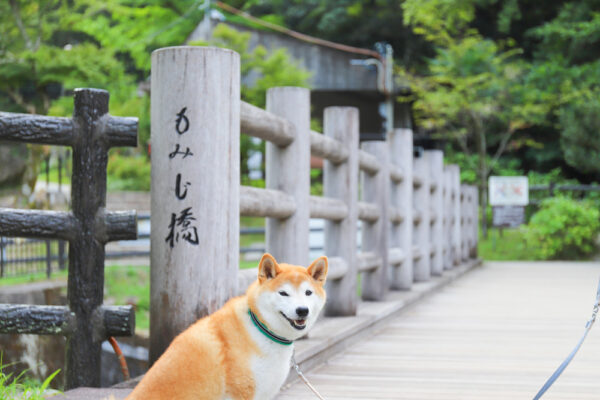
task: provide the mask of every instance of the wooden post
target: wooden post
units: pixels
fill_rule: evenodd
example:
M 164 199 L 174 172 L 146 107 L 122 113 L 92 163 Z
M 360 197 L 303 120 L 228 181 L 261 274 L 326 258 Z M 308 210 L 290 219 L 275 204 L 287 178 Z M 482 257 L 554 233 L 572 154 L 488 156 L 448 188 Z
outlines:
M 451 184 L 452 180 L 452 171 L 450 167 L 446 166 L 443 173 L 444 191 L 444 269 L 450 269 L 454 266 L 453 259 L 452 233 L 454 223 L 453 206 L 454 197 L 453 194 L 453 189 Z
M 444 215 L 443 192 L 443 152 L 439 150 L 427 150 L 425 154 L 429 164 L 429 174 L 431 182 L 431 186 L 430 209 L 432 213 L 432 220 L 430 225 L 431 231 L 430 236 L 431 240 L 430 244 L 431 248 L 431 271 L 432 275 L 441 275 L 444 269 L 443 262 L 443 219 Z
M 267 141 L 266 148 L 266 188 L 282 191 L 292 196 L 296 203 L 296 211 L 291 217 L 284 219 L 267 218 L 266 227 L 266 248 L 278 261 L 306 266 L 309 261 L 309 214 L 310 178 L 310 91 L 304 88 L 294 87 L 278 87 L 267 90 L 266 109 L 276 115 L 287 119 L 295 128 L 295 140 L 284 148 Z
M 413 171 L 414 169 L 414 175 L 419 177 L 421 181 L 419 187 L 415 189 L 413 197 L 413 203 L 415 207 L 415 211 L 419 214 L 420 218 L 414 229 L 414 236 L 413 240 L 415 245 L 418 249 L 420 256 L 414 264 L 414 281 L 428 281 L 431 275 L 430 240 L 430 184 L 429 163 L 424 153 L 421 157 L 414 158 Z
M 461 219 L 460 217 L 461 225 L 461 234 L 460 257 L 462 261 L 467 260 L 468 258 L 468 251 L 469 229 L 470 212 L 469 205 L 469 196 L 468 185 L 464 184 L 460 184 L 460 205 Z
M 391 206 L 402 213 L 403 217 L 402 222 L 392 224 L 390 239 L 390 248 L 400 247 L 404 254 L 404 258 L 400 265 L 391 265 L 391 275 L 390 288 L 400 290 L 407 290 L 411 288 L 413 281 L 413 255 L 412 251 L 413 245 L 413 181 L 412 177 L 413 163 L 413 133 L 411 129 L 397 129 L 387 134 L 391 164 L 397 165 L 402 170 L 403 176 L 402 182 L 392 185 L 391 194 Z
M 362 276 L 362 296 L 363 300 L 378 301 L 383 299 L 389 287 L 389 266 L 388 262 L 390 225 L 389 218 L 390 179 L 389 170 L 389 149 L 386 141 L 366 141 L 361 144 L 362 149 L 376 157 L 381 166 L 378 172 L 374 176 L 362 171 L 362 186 L 363 202 L 376 204 L 380 212 L 379 219 L 370 223 L 363 220 L 362 231 L 362 251 L 375 253 L 381 260 L 381 265 L 376 269 L 364 272 Z
M 151 290 L 150 363 L 155 362 L 176 335 L 200 318 L 219 309 L 225 301 L 236 293 L 239 264 L 239 194 L 240 176 L 239 153 L 240 125 L 240 68 L 239 55 L 231 50 L 203 47 L 171 47 L 154 51 L 152 55 L 151 135 L 152 140 L 151 247 Z
M 358 301 L 357 296 L 357 276 L 358 272 L 356 239 L 357 235 L 358 195 L 358 157 L 359 135 L 359 112 L 357 108 L 351 107 L 327 107 L 324 112 L 324 135 L 337 140 L 345 146 L 348 152 L 348 157 L 345 162 L 336 164 L 328 160 L 324 160 L 324 197 L 338 199 L 346 204 L 349 213 L 344 219 L 337 221 L 325 220 L 325 254 L 330 257 L 341 257 L 345 259 L 348 269 L 345 275 L 340 280 L 327 280 L 327 301 L 325 311 L 327 315 L 355 315 Z
M 451 241 L 451 245 L 453 260 L 453 265 L 459 265 L 461 261 L 461 211 L 460 207 L 461 203 L 460 198 L 460 170 L 458 165 L 451 164 L 447 166 L 451 174 L 450 187 L 451 187 L 452 205 L 453 206 L 452 213 Z
M 101 127 L 100 120 L 108 111 L 109 95 L 107 91 L 92 89 L 81 89 L 75 91 L 73 121 L 77 128 L 76 134 L 79 138 L 73 145 L 71 202 L 73 215 L 79 222 L 79 231 L 76 239 L 70 241 L 69 248 L 68 301 L 70 310 L 76 314 L 75 333 L 67 337 L 66 368 L 66 388 L 83 386 L 100 387 L 100 363 L 101 343 L 105 338 L 96 336 L 93 323 L 94 311 L 102 305 L 104 281 L 104 244 L 98 241 L 95 234 L 98 229 L 98 216 L 104 211 L 106 195 L 106 174 L 108 151 L 98 134 Z
M 479 228 L 478 219 L 478 211 L 479 207 L 478 198 L 478 189 L 476 185 L 471 185 L 472 201 L 471 208 L 472 206 L 471 213 L 472 221 L 471 228 L 472 240 L 470 252 L 469 256 L 472 258 L 478 258 L 478 226 Z

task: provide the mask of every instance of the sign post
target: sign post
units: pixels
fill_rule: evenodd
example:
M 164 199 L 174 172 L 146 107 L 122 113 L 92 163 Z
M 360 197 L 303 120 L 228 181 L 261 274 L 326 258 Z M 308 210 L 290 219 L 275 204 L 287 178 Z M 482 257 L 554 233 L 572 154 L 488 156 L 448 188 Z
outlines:
M 503 228 L 515 228 L 525 223 L 525 207 L 528 203 L 528 178 L 524 176 L 491 176 L 489 179 L 489 202 L 492 207 L 493 219 L 492 226 Z

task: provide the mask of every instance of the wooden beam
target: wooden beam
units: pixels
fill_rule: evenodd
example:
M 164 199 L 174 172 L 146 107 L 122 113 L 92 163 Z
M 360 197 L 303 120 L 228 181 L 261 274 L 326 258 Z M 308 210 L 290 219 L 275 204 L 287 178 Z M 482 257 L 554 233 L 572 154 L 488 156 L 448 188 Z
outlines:
M 338 140 L 320 133 L 314 131 L 310 131 L 311 155 L 331 161 L 335 165 L 342 163 L 348 159 L 349 153 L 344 144 L 343 144 Z
M 318 196 L 310 196 L 310 218 L 320 218 L 334 221 L 338 221 L 342 220 L 348 216 L 348 206 L 342 201 L 337 199 Z
M 240 186 L 240 215 L 244 216 L 263 217 L 268 217 L 282 219 L 290 217 L 296 210 L 296 204 L 292 196 L 288 195 L 284 192 L 272 189 L 265 189 L 246 186 Z
M 76 328 L 76 314 L 66 306 L 49 306 L 22 304 L 0 304 L 0 334 L 26 334 L 59 335 L 70 336 Z M 132 305 L 125 306 L 101 306 L 93 312 L 96 316 L 93 320 L 93 335 L 101 342 L 111 336 L 133 336 L 135 329 L 135 312 Z
M 0 141 L 19 142 L 52 145 L 61 145 L 70 146 L 75 141 L 74 126 L 71 118 L 59 117 L 54 117 L 26 114 L 0 112 Z
M 241 133 L 262 139 L 281 147 L 285 147 L 293 142 L 296 135 L 295 129 L 292 123 L 286 119 L 273 114 L 253 105 L 242 101 L 240 111 Z
M 58 239 L 67 240 L 72 240 L 78 236 L 79 229 L 76 218 L 69 212 L 41 210 L 28 210 L 0 208 L 0 236 L 19 237 Z

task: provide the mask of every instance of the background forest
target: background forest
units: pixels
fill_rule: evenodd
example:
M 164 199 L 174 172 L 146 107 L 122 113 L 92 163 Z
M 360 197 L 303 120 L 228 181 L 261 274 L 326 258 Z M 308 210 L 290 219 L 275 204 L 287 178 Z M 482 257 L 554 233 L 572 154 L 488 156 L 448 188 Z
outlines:
M 529 0 L 268 0 L 234 0 L 226 3 L 264 20 L 314 36 L 359 47 L 372 48 L 377 41 L 393 45 L 400 85 L 410 85 L 416 133 L 442 139 L 450 161 L 460 164 L 464 181 L 477 182 L 485 195 L 487 176 L 528 174 L 531 184 L 571 182 L 590 183 L 600 181 L 600 112 L 600 0 L 533 1 Z M 109 189 L 149 189 L 149 100 L 148 89 L 151 51 L 157 48 L 182 44 L 202 19 L 208 6 L 221 12 L 229 22 L 253 25 L 203 0 L 39 0 L 35 1 L 9 0 L 0 3 L 0 110 L 55 115 L 70 115 L 72 89 L 79 86 L 106 88 L 111 94 L 111 114 L 140 117 L 140 147 L 135 154 L 112 154 L 113 162 L 109 164 Z M 256 72 L 261 78 L 256 86 L 243 88 L 244 100 L 263 106 L 265 88 L 277 85 L 308 86 L 309 76 L 283 51 L 269 53 L 263 48 L 247 52 L 248 37 L 225 28 L 216 31 L 214 44 L 235 49 L 242 54 L 243 73 Z M 46 148 L 31 148 L 27 153 L 30 161 L 18 181 L 34 185 Z M 242 141 L 245 151 L 257 146 L 249 140 Z

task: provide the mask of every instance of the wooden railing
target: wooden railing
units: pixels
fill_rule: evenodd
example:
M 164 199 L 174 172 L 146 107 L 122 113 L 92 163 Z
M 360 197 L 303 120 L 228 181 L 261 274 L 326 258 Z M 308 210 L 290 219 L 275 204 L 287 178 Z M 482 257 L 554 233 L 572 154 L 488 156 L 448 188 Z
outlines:
M 323 134 L 310 130 L 310 93 L 308 89 L 293 87 L 272 88 L 267 92 L 266 111 L 240 101 L 239 56 L 233 52 L 216 48 L 180 47 L 157 50 L 152 56 L 152 203 L 151 362 L 161 354 L 174 336 L 200 317 L 216 310 L 231 296 L 242 293 L 256 277 L 256 269 L 238 271 L 239 216 L 266 217 L 266 247 L 279 261 L 305 265 L 309 262 L 309 218 L 325 218 L 325 255 L 329 256 L 328 299 L 325 312 L 329 315 L 355 315 L 359 299 L 357 287 L 361 273 L 361 297 L 365 300 L 382 300 L 388 290 L 409 290 L 414 281 L 425 281 L 477 254 L 477 188 L 460 184 L 460 171 L 457 165 L 444 165 L 442 151 L 426 150 L 421 157 L 413 158 L 412 130 L 398 129 L 388 133 L 386 141 L 359 143 L 359 112 L 353 107 L 330 107 L 325 109 Z M 240 186 L 239 131 L 266 141 L 266 189 Z M 310 196 L 310 155 L 324 158 L 323 197 Z M 167 158 L 175 149 L 189 149 L 193 157 Z M 361 245 L 357 244 L 359 220 L 362 226 Z
M 105 210 L 106 198 L 106 171 L 109 147 L 137 145 L 137 118 L 112 117 L 108 113 L 109 92 L 96 89 L 77 89 L 75 93 L 73 118 L 64 118 L 0 112 L 0 141 L 5 141 L 68 146 L 72 147 L 72 178 L 71 199 L 72 211 L 64 212 L 37 210 L 0 209 L 0 236 L 69 240 L 67 306 L 52 306 L 0 304 L 0 333 L 65 335 L 66 339 L 66 387 L 100 386 L 100 358 L 102 341 L 111 336 L 128 336 L 134 333 L 135 317 L 133 306 L 103 306 L 105 244 L 110 241 L 135 239 L 137 235 L 136 212 L 114 212 Z

